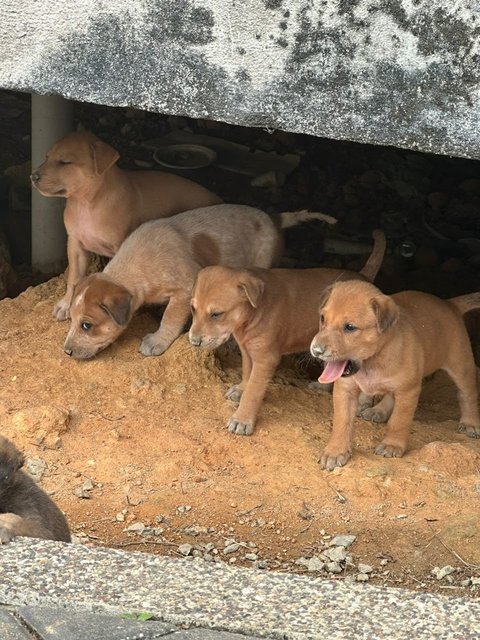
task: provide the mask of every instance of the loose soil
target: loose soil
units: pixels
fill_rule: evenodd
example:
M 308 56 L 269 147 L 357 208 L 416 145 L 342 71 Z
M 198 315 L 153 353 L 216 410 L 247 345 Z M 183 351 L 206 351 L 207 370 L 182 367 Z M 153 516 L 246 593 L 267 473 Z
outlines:
M 62 276 L 28 290 L 15 299 L 0 301 L 0 431 L 23 449 L 31 462 L 40 459 L 47 464 L 40 482 L 66 513 L 73 532 L 84 543 L 175 555 L 179 545 L 213 542 L 222 561 L 248 566 L 256 563 L 243 557 L 253 550 L 267 569 L 301 572 L 305 569 L 294 560 L 318 554 L 335 534 L 346 533 L 358 536 L 349 550 L 355 564 L 368 563 L 375 569 L 369 582 L 476 596 L 478 587 L 460 587 L 462 579 L 480 575 L 480 442 L 457 432 L 458 409 L 454 387 L 442 373 L 426 380 L 412 430 L 409 452 L 401 459 L 386 459 L 373 455 L 374 445 L 381 439 L 384 426 L 357 422 L 354 456 L 348 465 L 331 473 L 321 470 L 317 462 L 331 430 L 331 395 L 310 388 L 306 361 L 287 360 L 270 387 L 253 437 L 235 437 L 224 427 L 233 407 L 223 397 L 228 386 L 240 379 L 239 356 L 230 346 L 215 354 L 192 348 L 184 335 L 162 357 L 146 358 L 137 351 L 141 337 L 154 329 L 157 320 L 149 310 L 139 313 L 119 341 L 91 361 L 74 361 L 62 352 L 67 325 L 52 320 L 52 306 L 65 290 Z M 124 530 L 136 521 L 164 530 L 154 537 L 141 536 Z M 451 579 L 436 580 L 431 574 L 432 567 L 455 566 Z M 228 555 L 222 553 L 228 539 L 250 544 Z M 334 579 L 357 573 L 353 566 Z

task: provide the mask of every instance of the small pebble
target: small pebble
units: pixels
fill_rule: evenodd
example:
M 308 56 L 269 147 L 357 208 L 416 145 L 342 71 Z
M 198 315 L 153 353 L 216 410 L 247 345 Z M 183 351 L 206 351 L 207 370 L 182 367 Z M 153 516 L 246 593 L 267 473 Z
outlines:
M 184 556 L 188 556 L 192 553 L 193 547 L 193 546 L 187 543 L 179 545 L 178 550 L 179 553 Z
M 240 548 L 240 544 L 235 542 L 230 544 L 224 548 L 223 552 L 225 555 L 229 554 L 234 553 Z
M 341 546 L 347 548 L 356 540 L 356 536 L 354 535 L 337 535 L 330 541 L 330 546 Z
M 440 580 L 451 574 L 455 572 L 455 568 L 449 565 L 447 565 L 441 568 L 437 567 L 433 568 L 431 572 L 436 578 L 438 580 Z
M 373 568 L 369 565 L 361 563 L 359 563 L 358 566 L 358 570 L 360 574 L 368 574 L 372 572 L 373 570 Z
M 308 571 L 321 571 L 325 568 L 325 563 L 321 561 L 318 557 L 313 557 L 308 560 L 308 562 L 307 567 Z
M 355 580 L 358 582 L 366 582 L 369 580 L 369 576 L 365 573 L 359 573 L 355 576 Z
M 342 569 L 339 563 L 335 562 L 328 562 L 330 563 L 326 563 L 325 568 L 329 573 L 333 573 L 338 574 L 342 572 Z

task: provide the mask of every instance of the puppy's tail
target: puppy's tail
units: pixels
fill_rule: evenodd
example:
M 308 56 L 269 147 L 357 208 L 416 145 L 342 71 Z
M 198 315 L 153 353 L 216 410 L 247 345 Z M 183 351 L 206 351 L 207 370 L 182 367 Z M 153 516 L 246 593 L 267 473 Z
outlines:
M 283 212 L 279 214 L 280 222 L 280 228 L 283 229 L 299 225 L 300 224 L 305 221 L 314 220 L 320 220 L 328 223 L 329 224 L 337 224 L 337 219 L 329 215 L 317 212 L 312 212 L 305 210 L 300 211 L 292 212 Z
M 371 282 L 375 280 L 383 260 L 386 248 L 386 240 L 384 232 L 379 229 L 375 229 L 372 234 L 374 240 L 374 244 L 372 252 L 363 268 L 360 270 L 360 274 L 362 275 Z
M 450 298 L 448 301 L 455 305 L 459 310 L 463 314 L 471 310 L 480 309 L 480 292 L 475 292 L 477 293 L 468 294 L 461 296 Z

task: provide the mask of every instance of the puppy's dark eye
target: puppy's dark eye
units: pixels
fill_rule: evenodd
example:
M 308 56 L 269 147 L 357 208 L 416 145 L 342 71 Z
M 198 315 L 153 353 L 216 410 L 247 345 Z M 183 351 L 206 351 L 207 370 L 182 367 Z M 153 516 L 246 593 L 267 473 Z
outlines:
M 345 323 L 343 327 L 344 332 L 349 333 L 355 332 L 357 329 L 357 327 L 351 323 Z
M 214 320 L 216 320 L 220 318 L 223 314 L 223 312 L 211 312 L 210 314 L 210 318 Z
M 71 164 L 71 162 L 66 160 L 62 160 L 62 159 L 58 161 L 58 164 L 63 165 L 67 165 Z
M 192 304 L 191 307 L 191 311 L 192 315 L 194 315 L 196 311 L 195 307 Z
M 323 314 L 321 314 L 320 317 L 320 323 L 323 324 L 325 319 Z
M 89 331 L 92 327 L 92 323 L 85 321 L 83 321 L 80 325 L 82 330 L 85 331 Z

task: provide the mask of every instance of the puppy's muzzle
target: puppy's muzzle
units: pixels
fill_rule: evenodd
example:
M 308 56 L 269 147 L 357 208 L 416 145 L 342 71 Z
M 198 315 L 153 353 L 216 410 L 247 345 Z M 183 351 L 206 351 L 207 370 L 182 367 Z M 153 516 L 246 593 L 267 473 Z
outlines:
M 326 355 L 327 349 L 326 345 L 320 344 L 313 344 L 312 342 L 310 349 L 311 354 L 314 358 L 318 359 L 322 359 Z
M 35 183 L 39 181 L 41 177 L 40 173 L 38 171 L 34 171 L 30 176 L 32 183 Z
M 73 351 L 72 349 L 68 347 L 64 347 L 64 352 L 66 355 L 71 356 L 73 355 Z
M 192 346 L 199 347 L 201 346 L 202 342 L 202 337 L 200 336 L 193 335 L 189 335 L 189 340 L 192 345 Z

